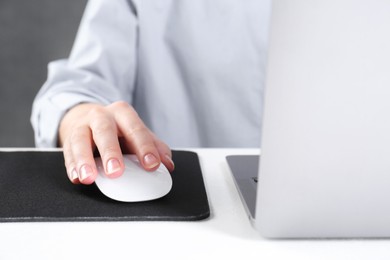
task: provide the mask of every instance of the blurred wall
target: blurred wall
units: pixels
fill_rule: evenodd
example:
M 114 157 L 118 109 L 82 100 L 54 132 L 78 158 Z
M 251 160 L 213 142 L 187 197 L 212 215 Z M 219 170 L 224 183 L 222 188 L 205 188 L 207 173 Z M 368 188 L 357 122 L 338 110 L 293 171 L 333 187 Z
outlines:
M 32 1 L 20 0 L 0 0 L 0 147 L 29 147 L 34 146 L 33 133 L 30 121 L 31 105 L 36 94 L 46 79 L 48 61 L 63 58 L 68 56 L 87 0 L 36 0 Z

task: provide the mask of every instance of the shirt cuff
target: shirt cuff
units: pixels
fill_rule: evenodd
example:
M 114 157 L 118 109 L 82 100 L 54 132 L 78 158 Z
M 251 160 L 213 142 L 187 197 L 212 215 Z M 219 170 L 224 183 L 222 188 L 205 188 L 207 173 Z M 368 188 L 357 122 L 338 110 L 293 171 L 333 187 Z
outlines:
M 54 96 L 46 100 L 42 100 L 43 104 L 42 103 L 40 107 L 40 111 L 38 111 L 38 115 L 32 118 L 32 124 L 34 129 L 35 137 L 35 143 L 36 147 L 46 148 L 51 147 L 58 147 L 58 132 L 60 123 L 62 119 L 66 112 L 76 105 L 83 103 L 102 103 L 102 101 L 86 96 L 81 96 L 75 93 L 62 93 Z

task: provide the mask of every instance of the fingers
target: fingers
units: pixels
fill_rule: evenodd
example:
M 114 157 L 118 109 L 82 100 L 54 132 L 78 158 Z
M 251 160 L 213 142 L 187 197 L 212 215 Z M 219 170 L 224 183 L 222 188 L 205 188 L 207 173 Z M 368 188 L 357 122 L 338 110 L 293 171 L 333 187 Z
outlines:
M 172 153 L 170 148 L 165 143 L 160 140 L 152 133 L 151 134 L 155 141 L 154 141 L 160 156 L 162 162 L 171 173 L 173 171 L 175 167 L 174 163 L 172 159 Z
M 96 166 L 93 155 L 93 149 L 91 141 L 90 142 L 92 136 L 89 127 L 80 127 L 76 131 L 72 132 L 71 136 L 67 140 L 64 145 L 64 158 L 68 176 L 72 183 L 92 184 L 96 178 L 97 174 Z
M 72 183 L 92 184 L 95 180 L 97 175 L 97 170 L 93 153 L 95 148 L 99 151 L 103 164 L 106 175 L 113 178 L 120 176 L 124 170 L 124 166 L 121 146 L 119 140 L 124 141 L 126 148 L 130 148 L 125 152 L 135 153 L 146 170 L 152 171 L 158 168 L 161 162 L 166 166 L 169 171 L 173 171 L 174 167 L 171 151 L 168 146 L 157 138 L 145 125 L 131 106 L 124 102 L 117 102 L 105 107 L 95 104 L 85 104 L 79 105 L 69 111 L 65 116 L 60 125 L 60 142 L 63 146 L 65 164 L 68 176 Z
M 99 151 L 103 164 L 106 175 L 111 178 L 116 178 L 123 174 L 124 169 L 123 158 L 121 150 L 118 139 L 118 132 L 116 123 L 113 117 L 103 108 L 97 108 L 90 112 L 91 121 L 90 122 L 90 126 L 92 133 L 92 137 Z
M 74 184 L 78 184 L 80 183 L 78 175 L 77 166 L 72 154 L 70 147 L 68 143 L 69 142 L 65 142 L 63 146 L 63 152 L 66 170 L 67 170 L 67 174 L 70 181 Z
M 159 152 L 155 144 L 154 139 L 149 130 L 144 124 L 134 109 L 126 103 L 122 102 L 117 102 L 110 106 L 110 109 L 117 111 L 114 115 L 120 133 L 124 138 L 128 147 L 132 152 L 136 154 L 139 159 L 141 164 L 145 169 L 150 171 L 155 170 L 160 166 L 161 160 Z
M 172 154 L 171 150 L 168 145 L 167 145 L 156 137 L 155 136 L 151 131 L 150 134 L 154 139 L 154 142 L 160 156 L 161 162 L 165 165 L 167 169 L 171 172 L 173 171 L 175 167 L 174 163 L 172 159 Z M 120 137 L 119 139 L 122 152 L 125 154 L 129 154 L 134 153 L 127 142 L 124 137 Z
M 159 166 L 161 162 L 166 166 L 168 170 L 172 172 L 175 167 L 173 162 L 171 149 L 163 142 L 158 139 L 145 125 L 132 106 L 124 102 L 116 102 L 109 106 L 109 109 L 117 112 L 114 113 L 116 122 L 118 127 L 119 134 L 126 144 L 125 147 L 126 152 L 135 153 L 140 161 L 142 166 L 147 170 L 156 170 Z
M 170 148 L 153 134 L 144 124 L 132 106 L 124 102 L 117 102 L 107 107 L 109 110 L 113 111 L 119 132 L 120 139 L 124 140 L 125 144 L 124 146 L 127 153 L 135 153 L 140 161 L 142 166 L 147 170 L 154 170 L 158 168 L 161 162 L 165 165 L 170 172 L 174 171 L 174 164 L 172 160 L 172 153 Z

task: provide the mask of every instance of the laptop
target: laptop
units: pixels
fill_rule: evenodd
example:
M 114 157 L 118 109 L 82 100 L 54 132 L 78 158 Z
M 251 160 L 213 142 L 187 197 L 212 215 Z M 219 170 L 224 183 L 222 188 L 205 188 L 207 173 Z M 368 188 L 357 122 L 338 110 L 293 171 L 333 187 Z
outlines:
M 273 238 L 375 238 L 390 237 L 390 1 L 372 0 L 273 0 L 270 21 L 269 48 L 266 75 L 260 163 L 258 157 L 231 156 L 227 158 L 237 186 L 255 227 L 264 237 Z

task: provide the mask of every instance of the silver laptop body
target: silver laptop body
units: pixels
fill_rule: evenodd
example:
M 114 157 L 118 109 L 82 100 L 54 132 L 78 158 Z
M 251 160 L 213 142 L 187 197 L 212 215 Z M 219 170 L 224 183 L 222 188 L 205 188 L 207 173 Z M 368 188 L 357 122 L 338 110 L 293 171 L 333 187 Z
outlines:
M 274 0 L 270 24 L 270 36 L 263 120 L 261 156 L 257 186 L 257 196 L 254 200 L 254 225 L 263 236 L 271 238 L 329 238 L 390 237 L 390 0 Z M 253 184 L 257 181 L 252 175 Z M 248 182 L 244 182 L 248 191 Z

